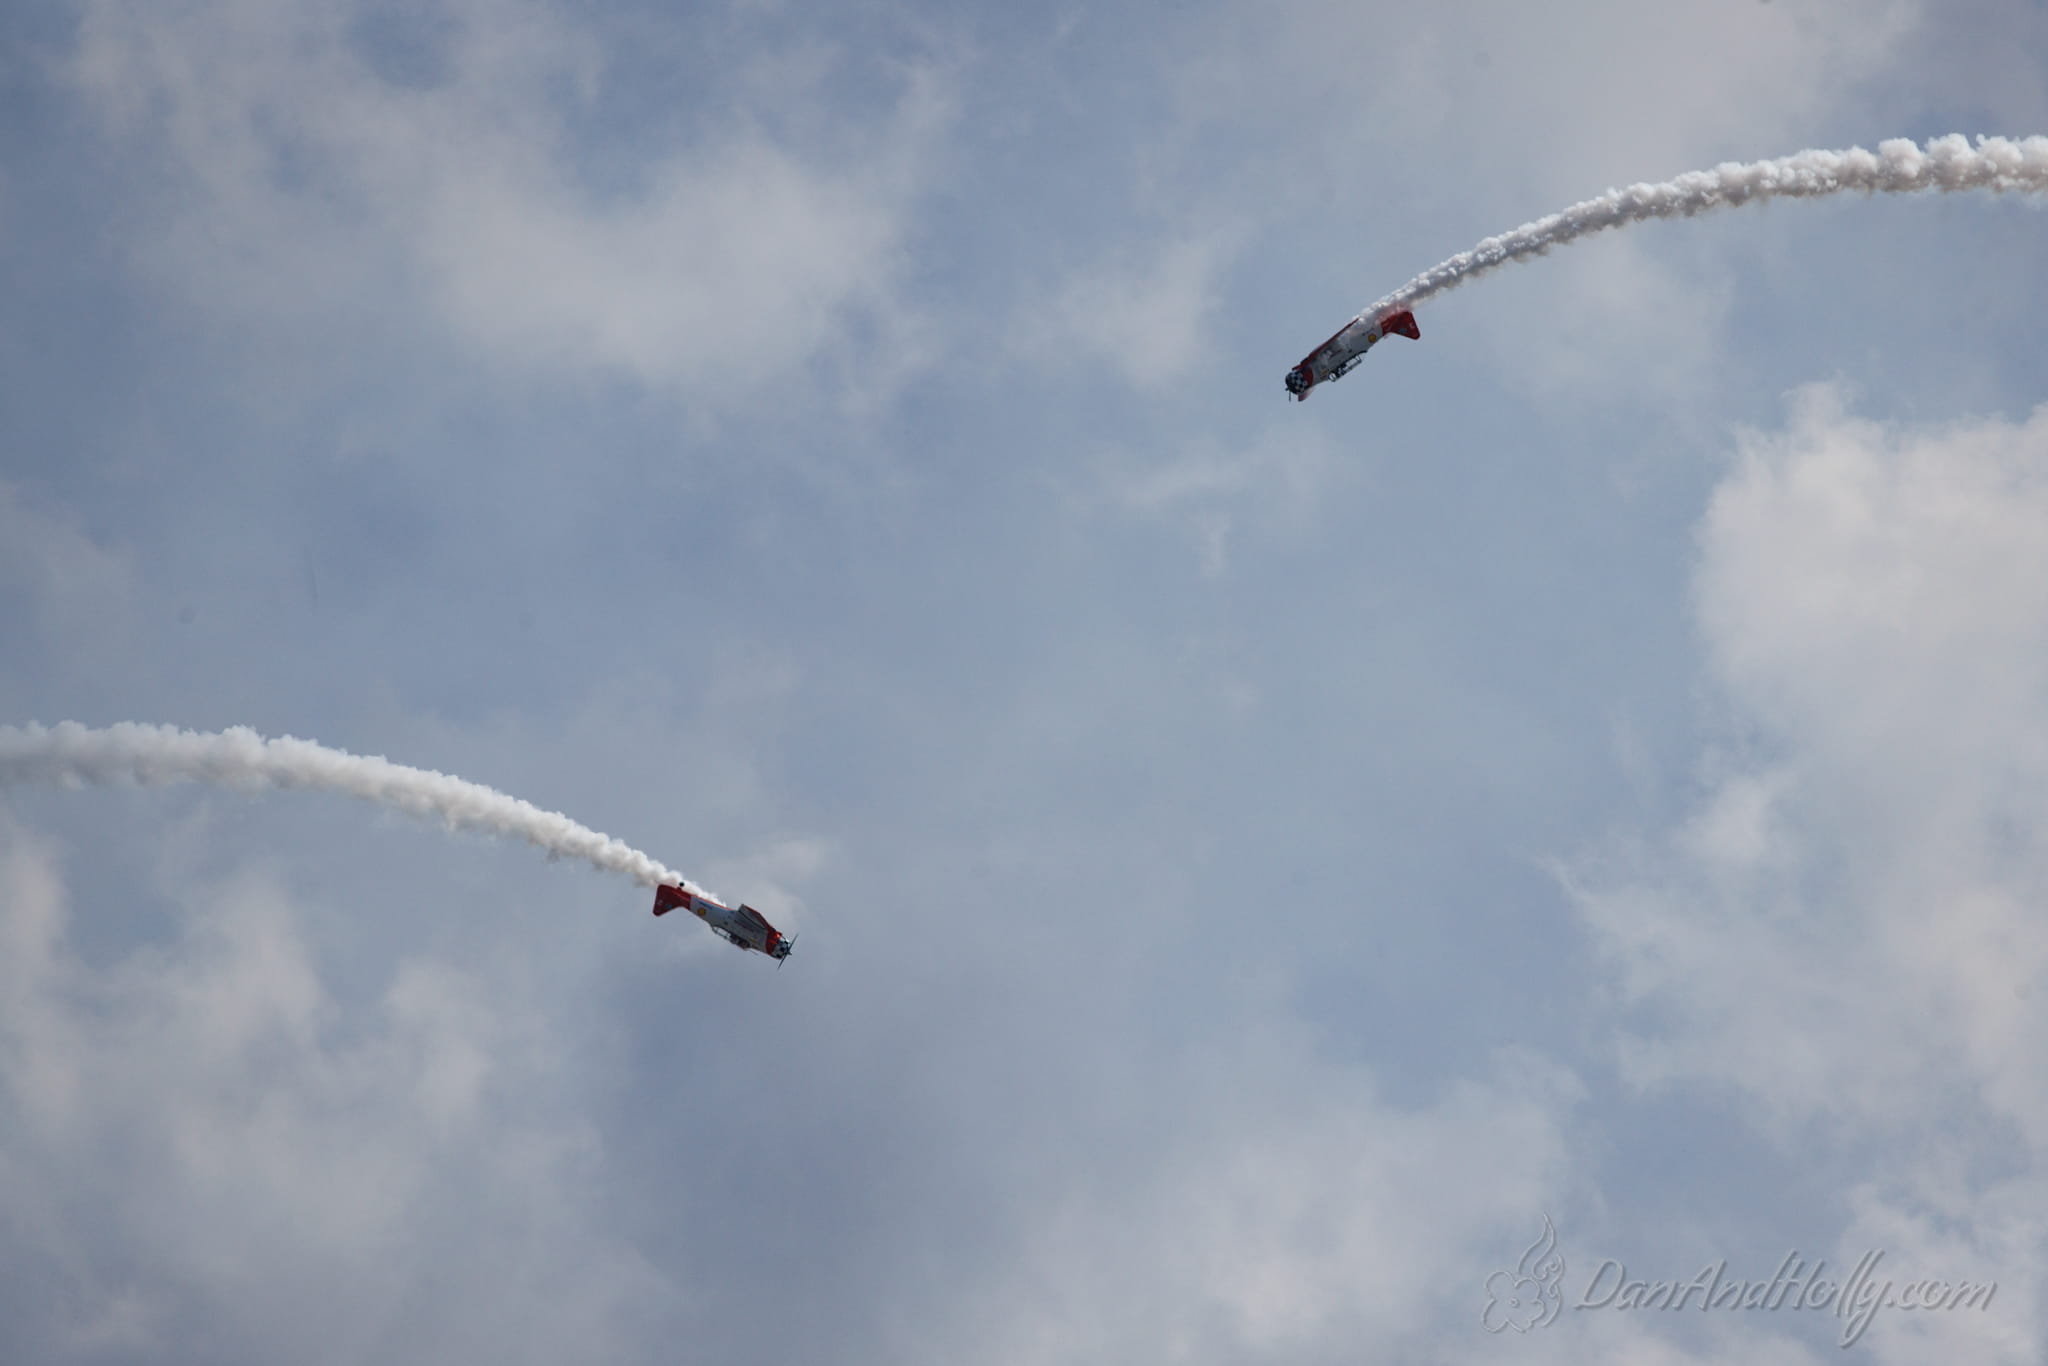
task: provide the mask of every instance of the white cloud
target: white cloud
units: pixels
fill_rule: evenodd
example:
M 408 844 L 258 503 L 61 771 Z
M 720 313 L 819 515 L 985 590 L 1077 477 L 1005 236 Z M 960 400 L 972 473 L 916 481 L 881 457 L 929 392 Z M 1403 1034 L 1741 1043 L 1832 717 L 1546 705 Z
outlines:
M 1625 1069 L 1643 1084 L 1710 1085 L 1744 1097 L 1775 1133 L 1877 1151 L 1877 1180 L 1856 1233 L 1896 1234 L 1895 1251 L 1925 1252 L 1916 1273 L 2030 1282 L 2041 1263 L 2048 1208 L 2038 1183 L 2011 1180 L 2014 1165 L 2048 1138 L 2048 1094 L 2037 1048 L 2048 1022 L 2048 847 L 2039 818 L 2048 789 L 2048 408 L 2019 423 L 1992 418 L 1921 430 L 1854 418 L 1825 385 L 1799 394 L 1785 432 L 1748 435 L 1700 530 L 1699 620 L 1730 736 L 1707 761 L 1698 811 L 1680 827 L 1576 861 L 1565 873 L 1586 926 L 1614 971 L 1629 1021 L 1621 1046 Z M 2017 1298 L 1997 1316 L 1924 1316 L 1918 1321 L 1973 1359 L 2033 1360 L 2045 1328 L 2037 1305 Z M 1917 1220 L 1945 1224 L 1953 1238 L 1940 1244 L 1897 1232 Z M 1929 1163 L 1953 1170 L 1953 1188 L 1938 1197 Z
M 1177 1098 L 1186 1108 L 1172 1138 L 1129 1169 L 1127 1158 L 1067 1183 L 1061 1196 L 1036 1212 L 1017 1261 L 1001 1265 L 1001 1283 L 961 1299 L 962 1343 L 976 1360 L 1007 1363 L 1116 1359 L 1200 1361 L 1344 1359 L 1368 1342 L 1381 1349 L 1431 1341 L 1446 1319 L 1477 1327 L 1489 1261 L 1503 1234 L 1555 1196 L 1567 1164 L 1566 1115 L 1581 1093 L 1571 1075 L 1534 1056 L 1504 1052 L 1487 1078 L 1452 1085 L 1432 1104 L 1409 1109 L 1380 1099 L 1365 1075 L 1302 1058 L 1302 1040 L 1282 1030 L 1257 1030 L 1236 1048 L 1209 1054 Z
M 1857 1187 L 1850 1195 L 1851 1218 L 1836 1249 L 1834 1265 L 1848 1267 L 1873 1250 L 1882 1253 L 1874 1273 L 1899 1291 L 1911 1283 L 1940 1282 L 1940 1286 L 1922 1286 L 1921 1295 L 1960 1291 L 1964 1286 L 1991 1287 L 1989 1299 L 1945 1303 L 1938 1297 L 1919 1309 L 1894 1308 L 1876 1313 L 1858 1344 L 1878 1361 L 1906 1366 L 1936 1360 L 2037 1362 L 2044 1311 L 2041 1288 L 2048 1244 L 2048 1185 L 2036 1176 L 1990 1181 L 1972 1178 L 1968 1152 L 1937 1150 L 1921 1154 L 1915 1170 L 1881 1187 L 1874 1182 Z
M 947 103 L 933 66 L 900 66 L 892 104 L 838 109 L 815 81 L 751 93 L 758 106 L 704 129 L 582 128 L 613 75 L 599 34 L 539 0 L 465 0 L 434 11 L 444 49 L 429 81 L 387 80 L 357 32 L 373 6 L 294 7 L 212 0 L 171 10 L 89 2 L 73 69 L 86 98 L 146 154 L 159 149 L 160 217 L 135 247 L 165 283 L 244 323 L 271 317 L 316 330 L 352 317 L 401 317 L 424 304 L 435 322 L 493 355 L 535 365 L 620 371 L 650 384 L 751 394 L 782 383 L 856 332 L 885 354 L 909 326 L 895 300 L 908 212 Z M 602 187 L 585 164 L 599 155 L 632 168 L 623 186 Z M 877 354 L 876 372 L 889 375 L 901 357 Z
M 6 988 L 0 995 L 0 1224 L 8 1230 L 0 1253 L 21 1284 L 55 1291 L 9 1297 L 10 1338 L 32 1359 L 121 1344 L 163 1360 L 206 1343 L 214 1360 L 370 1359 L 397 1333 L 474 1359 L 554 1360 L 630 1340 L 640 1322 L 635 1307 L 661 1280 L 631 1252 L 592 1235 L 577 1207 L 598 1156 L 585 1126 L 559 1110 L 561 1083 L 549 1027 L 469 971 L 422 958 L 399 965 L 367 1018 L 339 1011 L 301 934 L 290 897 L 260 873 L 198 889 L 174 940 L 102 966 L 82 963 L 67 942 L 72 909 L 54 853 L 16 828 L 0 828 L 0 928 Z
M 1205 33 L 1212 59 L 1188 66 L 1183 99 L 1191 107 L 1273 120 L 1290 130 L 1289 151 L 1353 157 L 1363 145 L 1430 150 L 1431 159 L 1410 169 L 1437 185 L 1490 183 L 1539 198 L 1527 218 L 1619 183 L 1662 178 L 1701 164 L 1798 150 L 1781 144 L 1887 66 L 1913 29 L 1921 8 L 1910 0 L 1862 0 L 1827 6 L 1686 1 L 1647 7 L 1624 0 L 1591 0 L 1563 13 L 1544 7 L 1437 8 L 1333 3 L 1235 7 L 1227 40 Z

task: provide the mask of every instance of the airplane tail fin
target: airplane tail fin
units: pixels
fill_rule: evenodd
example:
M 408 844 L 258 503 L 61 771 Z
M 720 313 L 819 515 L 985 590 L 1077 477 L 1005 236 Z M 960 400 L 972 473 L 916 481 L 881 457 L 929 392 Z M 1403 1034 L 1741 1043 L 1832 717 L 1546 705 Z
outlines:
M 680 906 L 687 906 L 689 902 L 688 895 L 679 888 L 671 885 L 664 884 L 657 887 L 652 913 L 658 917 Z
M 1412 311 L 1403 310 L 1383 320 L 1381 325 L 1383 334 L 1398 334 L 1413 339 L 1420 340 L 1420 332 Z

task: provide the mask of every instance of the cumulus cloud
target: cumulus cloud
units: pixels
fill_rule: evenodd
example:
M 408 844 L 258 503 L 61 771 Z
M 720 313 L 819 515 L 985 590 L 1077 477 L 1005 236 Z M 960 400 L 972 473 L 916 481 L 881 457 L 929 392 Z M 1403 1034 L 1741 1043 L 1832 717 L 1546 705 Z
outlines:
M 901 65 L 891 97 L 841 108 L 813 80 L 737 94 L 741 117 L 723 109 L 713 132 L 663 123 L 652 131 L 594 112 L 621 79 L 605 35 L 541 0 L 452 0 L 416 14 L 401 46 L 367 37 L 387 11 L 369 2 L 306 9 L 220 0 L 166 9 L 88 2 L 71 71 L 88 103 L 148 157 L 161 211 L 134 248 L 166 284 L 242 320 L 277 317 L 327 326 L 352 313 L 406 314 L 424 304 L 435 323 L 493 356 L 572 369 L 589 366 L 691 391 L 778 383 L 856 331 L 878 352 L 902 319 L 894 298 L 908 216 L 946 101 L 936 65 Z M 832 116 L 806 123 L 791 112 L 810 105 Z M 607 178 L 593 172 L 597 162 L 627 166 Z
M 1726 731 L 1703 765 L 1700 801 L 1682 826 L 1620 842 L 1564 870 L 1585 925 L 1610 968 L 1626 1021 L 1620 1052 L 1626 1073 L 1644 1085 L 1710 1085 L 1742 1097 L 1770 1132 L 1880 1152 L 1855 1233 L 1892 1237 L 1896 1261 L 1925 1253 L 1920 1275 L 1994 1271 L 2002 1285 L 2031 1286 L 2048 1257 L 2048 1202 L 2022 1157 L 2048 1140 L 2038 1041 L 2048 1026 L 2048 846 L 2039 817 L 2048 793 L 2048 407 L 2019 422 L 1991 418 L 1923 428 L 1853 417 L 1832 386 L 1799 393 L 1784 432 L 1748 434 L 1701 527 L 1696 609 Z M 2037 1305 L 2021 1299 L 1998 1318 L 1923 1316 L 1921 1328 L 1981 1359 L 2034 1359 L 2044 1328 Z
M 1304 1058 L 1285 1030 L 1257 1029 L 1237 1048 L 1209 1054 L 1181 1101 L 1204 1099 L 1133 1171 L 1120 1164 L 1084 1174 L 1035 1211 L 1015 1261 L 1002 1264 L 1000 1281 L 962 1296 L 963 1340 L 977 1359 L 1021 1363 L 1143 1358 L 1200 1361 L 1348 1359 L 1359 1347 L 1441 1342 L 1445 1322 L 1477 1325 L 1488 1260 L 1566 1179 L 1570 1110 L 1582 1093 L 1571 1074 L 1533 1055 L 1503 1052 L 1489 1076 L 1450 1085 L 1436 1102 L 1411 1108 L 1386 1102 L 1365 1075 Z
M 1424 1343 L 1443 1322 L 1474 1323 L 1487 1261 L 1564 1182 L 1578 1082 L 1556 1064 L 1518 1052 L 1418 1103 L 1384 1097 L 1368 1070 L 1331 1061 L 1290 1025 L 1241 1020 L 1217 1047 L 1173 1048 L 1142 1070 L 1084 991 L 1068 1020 L 1017 1021 L 1039 1046 L 1085 1036 L 1084 1056 L 1131 1080 L 1112 1097 L 1077 1075 L 1048 1095 L 1028 1080 L 1046 1059 L 1021 1058 L 957 1017 L 901 1019 L 868 988 L 824 1004 L 784 978 L 763 1010 L 728 995 L 719 1011 L 664 1011 L 657 1046 L 675 1054 L 682 1109 L 629 1118 L 618 1139 L 661 1162 L 630 1180 L 644 1207 L 628 1213 L 606 1187 L 608 1157 L 576 1079 L 606 1066 L 542 1010 L 516 974 L 416 953 L 343 991 L 310 930 L 314 905 L 259 869 L 168 887 L 176 918 L 127 953 L 87 955 L 73 931 L 84 915 L 57 849 L 10 824 L 0 827 L 0 1307 L 21 1360 L 664 1359 L 681 1332 L 746 1360 L 852 1342 L 857 1359 L 1039 1361 L 1163 1354 L 1191 1361 L 1344 1359 L 1363 1341 Z M 933 1230 L 955 1216 L 932 1186 L 985 1198 L 988 1218 L 938 1266 Z M 754 1054 L 706 1045 L 733 1017 L 798 1070 L 781 1086 L 764 1085 Z M 677 1159 L 676 1144 L 757 1140 L 750 1177 Z M 675 1244 L 657 1265 L 621 1231 L 653 1222 Z M 757 1322 L 734 1302 L 766 1287 L 791 1307 Z M 793 841 L 762 859 L 801 875 L 820 851 Z M 1001 978 L 977 978 L 974 991 L 1009 995 Z M 950 1116 L 987 1140 L 963 1144 Z
M 592 1233 L 579 1206 L 602 1157 L 586 1127 L 560 1110 L 559 1049 L 546 1021 L 524 1013 L 471 971 L 420 957 L 397 966 L 368 1015 L 340 1010 L 299 928 L 292 898 L 272 878 L 252 872 L 197 890 L 173 938 L 108 964 L 86 964 L 69 944 L 72 907 L 59 858 L 39 840 L 5 825 L 0 841 L 0 1251 L 10 1351 L 26 1361 L 115 1353 L 162 1361 L 370 1360 L 394 1342 L 470 1359 L 554 1361 L 589 1353 L 609 1359 L 644 1326 L 642 1311 L 660 1278 L 630 1251 Z

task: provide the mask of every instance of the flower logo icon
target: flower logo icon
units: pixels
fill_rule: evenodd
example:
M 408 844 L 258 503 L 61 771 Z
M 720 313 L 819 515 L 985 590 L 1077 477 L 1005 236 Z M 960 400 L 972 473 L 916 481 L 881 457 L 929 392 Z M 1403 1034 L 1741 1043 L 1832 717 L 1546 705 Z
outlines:
M 1552 1222 L 1545 1214 L 1543 1234 L 1523 1253 L 1514 1271 L 1495 1272 L 1486 1282 L 1488 1301 L 1481 1317 L 1487 1332 L 1497 1333 L 1508 1327 L 1522 1334 L 1552 1322 L 1562 1307 L 1560 1284 L 1565 1267 Z

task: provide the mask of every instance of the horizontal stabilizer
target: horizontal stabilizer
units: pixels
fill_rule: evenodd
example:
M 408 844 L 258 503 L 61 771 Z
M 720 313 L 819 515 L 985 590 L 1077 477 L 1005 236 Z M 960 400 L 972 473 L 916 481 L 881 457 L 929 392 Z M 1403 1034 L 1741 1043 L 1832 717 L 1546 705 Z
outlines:
M 1420 332 L 1412 311 L 1404 310 L 1382 320 L 1381 329 L 1383 334 L 1397 334 L 1413 339 L 1420 340 Z

